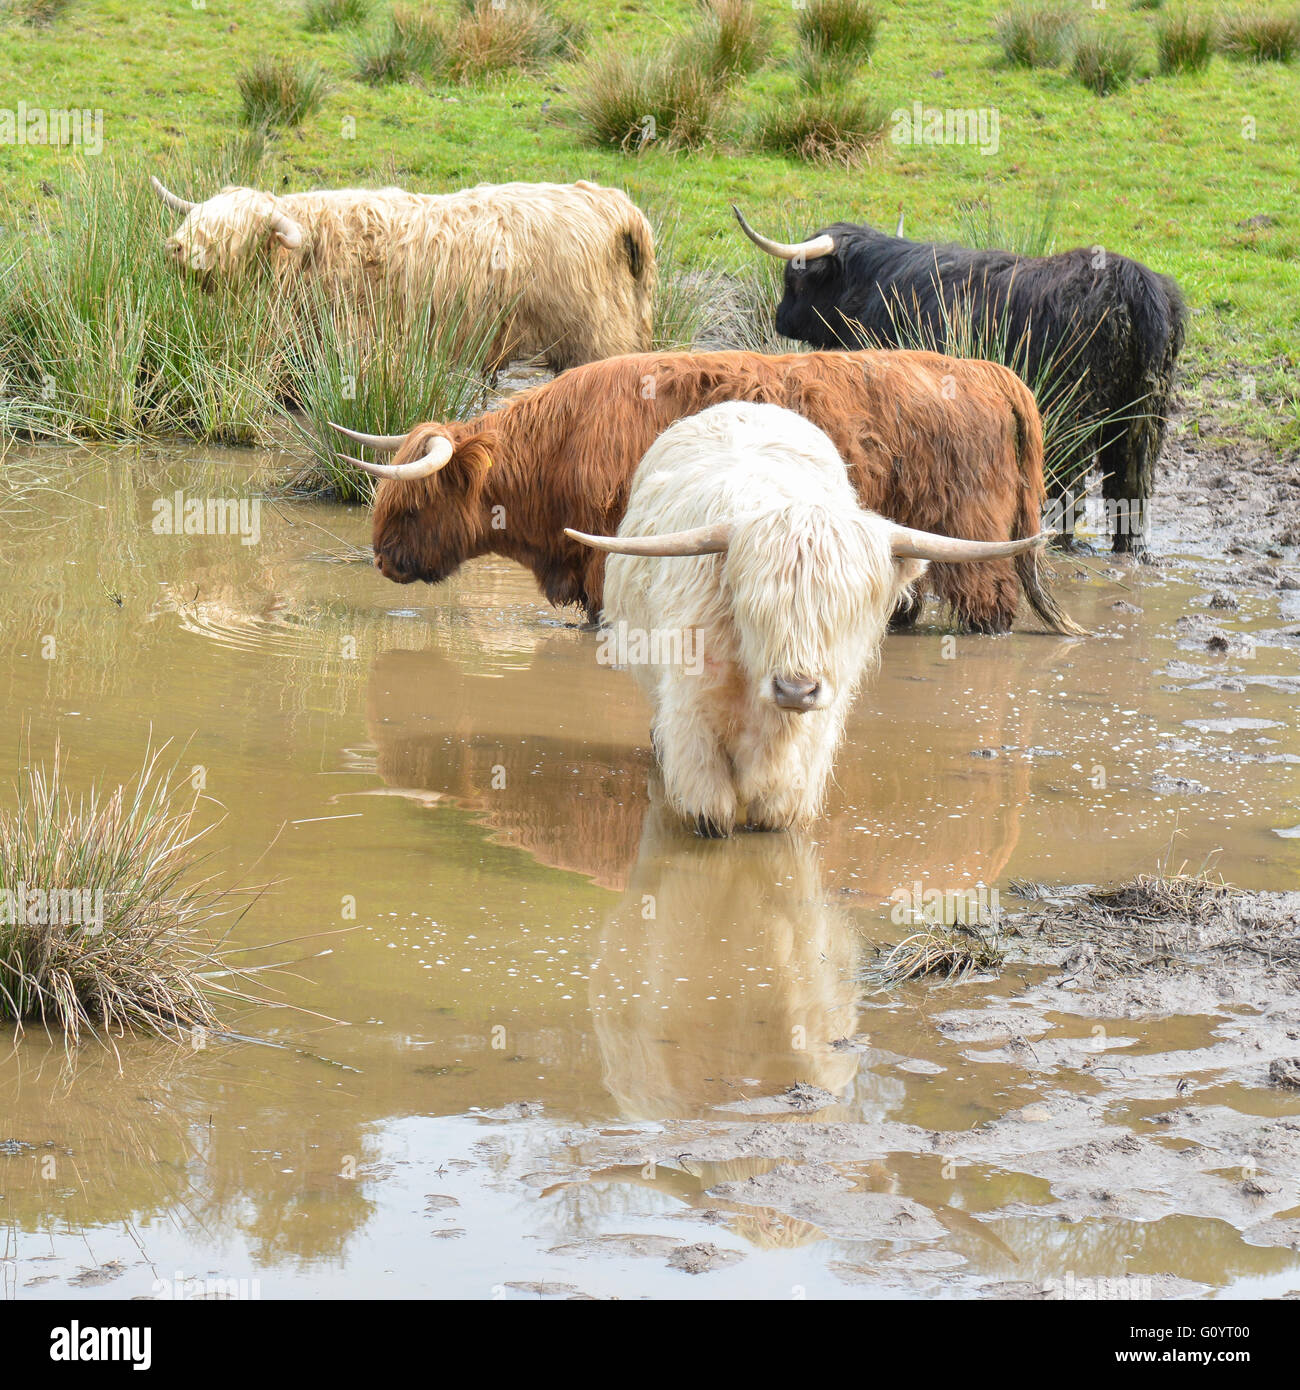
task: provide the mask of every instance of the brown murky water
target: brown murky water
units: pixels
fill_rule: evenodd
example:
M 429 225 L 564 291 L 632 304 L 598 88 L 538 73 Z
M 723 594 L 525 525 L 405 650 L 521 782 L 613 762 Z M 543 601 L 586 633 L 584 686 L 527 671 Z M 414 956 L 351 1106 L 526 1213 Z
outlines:
M 184 460 L 148 450 L 41 454 L 0 499 L 0 735 L 5 773 L 50 757 L 57 737 L 73 781 L 128 778 L 151 739 L 203 774 L 213 807 L 213 868 L 272 886 L 237 926 L 237 941 L 298 965 L 263 982 L 286 1006 L 244 1010 L 230 1025 L 249 1042 L 213 1040 L 195 1052 L 141 1039 L 85 1048 L 71 1072 L 60 1049 L 31 1029 L 0 1057 L 0 1142 L 0 1190 L 5 1295 L 175 1296 L 177 1277 L 235 1280 L 262 1297 L 591 1294 L 629 1296 L 852 1296 L 964 1291 L 976 1281 L 1175 1274 L 1215 1290 L 1255 1294 L 1300 1286 L 1300 1253 L 1244 1242 L 1239 1219 L 1201 1209 L 1153 1176 L 1161 1210 L 1060 1220 L 1052 1175 L 1005 1148 L 947 1163 L 898 1139 L 903 1127 L 977 1136 L 1001 1117 L 1087 1101 L 1096 1124 L 1125 1127 L 1170 1104 L 1179 1071 L 1110 1100 L 1105 1078 L 984 1059 L 946 1015 L 1005 1002 L 1033 974 L 864 998 L 853 978 L 873 945 L 901 938 L 888 901 L 897 888 L 1117 881 L 1171 856 L 1251 888 L 1294 888 L 1300 874 L 1300 784 L 1293 699 L 1296 653 L 1262 645 L 1249 660 L 1183 652 L 1173 624 L 1205 589 L 1187 565 L 1110 579 L 1103 560 L 1066 585 L 1068 605 L 1098 636 L 1076 643 L 1021 632 L 1008 639 L 947 638 L 937 626 L 889 639 L 881 672 L 855 712 L 826 817 L 813 833 L 703 843 L 664 821 L 650 796 L 647 712 L 629 675 L 597 664 L 595 639 L 544 606 L 526 573 L 503 562 L 478 562 L 442 588 L 397 588 L 338 556 L 369 539 L 362 510 L 263 501 L 258 539 L 153 534 L 156 498 L 249 492 L 247 455 Z M 889 1230 L 803 1219 L 761 1193 L 782 1155 L 629 1163 L 628 1146 L 702 1134 L 747 1114 L 820 1137 L 826 1166 L 864 1200 L 919 1203 Z M 1137 1056 L 1206 1047 L 1223 1017 L 1125 1019 L 1111 1041 Z M 1206 1104 L 1294 1118 L 1300 1103 L 1207 1074 Z M 667 1263 L 673 1247 L 704 1240 L 743 1257 L 698 1279 Z M 834 1104 L 806 1115 L 763 1102 L 798 1080 L 834 1093 Z M 835 1125 L 881 1133 L 880 1154 L 854 1159 L 834 1152 Z M 1054 1037 L 1087 1037 L 1088 1019 L 1059 1013 L 1047 1022 Z M 1241 626 L 1277 626 L 1277 609 L 1246 599 Z M 1243 689 L 1196 688 L 1231 666 Z M 753 1201 L 715 1188 L 752 1179 Z M 1161 777 L 1193 779 L 1200 792 L 1170 791 Z

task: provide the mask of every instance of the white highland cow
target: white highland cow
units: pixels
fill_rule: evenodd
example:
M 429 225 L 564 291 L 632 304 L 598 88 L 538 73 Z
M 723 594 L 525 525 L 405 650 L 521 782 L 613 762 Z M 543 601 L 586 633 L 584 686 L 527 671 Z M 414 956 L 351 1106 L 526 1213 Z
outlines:
M 854 692 L 865 671 L 877 661 L 890 615 L 929 562 L 967 562 L 1011 556 L 1045 542 L 1043 535 L 1005 543 L 959 540 L 905 528 L 859 506 L 845 465 L 826 433 L 801 416 L 775 405 L 728 401 L 671 425 L 653 444 L 634 473 L 628 507 L 616 538 L 567 531 L 575 540 L 612 553 L 604 581 L 604 623 L 641 640 L 627 645 L 647 652 L 698 651 L 704 658 L 691 666 L 663 659 L 634 667 L 653 703 L 653 737 L 669 804 L 704 836 L 728 835 L 745 811 L 750 829 L 774 830 L 806 822 L 818 813 Z
M 622 192 L 582 181 L 569 185 L 538 183 L 486 184 L 449 194 L 413 194 L 397 188 L 332 190 L 276 195 L 245 187 L 228 187 L 200 204 L 190 203 L 170 192 L 156 178 L 151 181 L 157 196 L 185 217 L 164 248 L 179 267 L 202 277 L 234 278 L 266 263 L 280 280 L 321 281 L 329 292 L 354 299 L 368 287 L 412 311 L 431 303 L 437 308 L 457 303 L 507 314 L 492 365 L 511 354 L 544 355 L 555 370 L 650 348 L 656 271 L 653 233 L 644 215 Z

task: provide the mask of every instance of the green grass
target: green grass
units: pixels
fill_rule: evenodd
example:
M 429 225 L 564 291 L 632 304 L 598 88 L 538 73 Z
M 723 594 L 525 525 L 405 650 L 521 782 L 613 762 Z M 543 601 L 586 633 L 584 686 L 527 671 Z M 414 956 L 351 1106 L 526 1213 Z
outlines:
M 513 72 L 470 90 L 441 76 L 371 87 L 353 77 L 352 30 L 308 34 L 297 5 L 247 6 L 232 33 L 229 12 L 212 0 L 201 10 L 167 0 L 100 0 L 68 7 L 48 30 L 0 21 L 0 85 L 32 105 L 102 107 L 106 153 L 132 174 L 175 167 L 187 150 L 222 141 L 239 128 L 239 101 L 232 74 L 264 54 L 320 61 L 333 82 L 318 111 L 272 141 L 264 181 L 277 189 L 396 183 L 441 192 L 483 181 L 586 178 L 621 187 L 647 206 L 663 199 L 678 210 L 677 253 L 682 266 L 750 271 L 757 256 L 735 229 L 728 204 L 740 201 L 757 225 L 763 210 L 795 204 L 800 231 L 840 216 L 892 229 L 900 201 L 906 205 L 908 235 L 921 239 L 957 236 L 956 208 L 989 196 L 1005 207 L 1060 189 L 1057 247 L 1102 245 L 1176 276 L 1192 305 L 1184 390 L 1213 409 L 1238 399 L 1228 383 L 1253 370 L 1261 389 L 1250 408 L 1231 406 L 1233 434 L 1300 444 L 1293 393 L 1300 337 L 1300 230 L 1294 212 L 1296 69 L 1280 63 L 1213 62 L 1204 71 L 1137 82 L 1100 102 L 1064 70 L 1006 65 L 993 25 L 1008 0 L 971 0 L 960 9 L 889 0 L 861 90 L 891 109 L 923 97 L 927 105 L 999 110 L 1002 146 L 994 157 L 970 147 L 883 144 L 864 172 L 753 149 L 748 134 L 757 115 L 790 90 L 796 15 L 786 0 L 753 0 L 774 45 L 769 62 L 735 85 L 714 137 L 688 154 L 654 143 L 634 157 L 592 140 L 576 111 L 582 65 L 560 61 L 540 73 Z M 31 216 L 55 219 L 60 208 L 45 193 L 77 151 L 1 143 L 0 267 L 32 242 Z M 594 0 L 562 0 L 561 12 L 588 27 L 590 50 L 655 48 L 700 22 L 696 0 L 656 0 L 654 7 L 611 8 Z M 1129 36 L 1154 55 L 1154 16 L 1112 3 L 1097 21 Z M 191 198 L 216 191 L 216 173 L 201 173 L 175 190 Z M 1272 215 L 1272 226 L 1238 227 L 1257 212 Z M 1227 0 L 1225 18 L 1247 8 Z
M 1157 19 L 1154 29 L 1159 70 L 1163 74 L 1203 72 L 1209 65 L 1215 49 L 1216 29 L 1212 18 L 1184 11 L 1164 15 Z
M 16 786 L 13 808 L 0 812 L 0 885 L 10 896 L 0 917 L 0 1023 L 38 1022 L 73 1046 L 87 1033 L 110 1035 L 130 1030 L 170 1034 L 216 1021 L 204 972 L 217 966 L 210 925 L 223 912 L 221 895 L 194 877 L 196 844 L 204 832 L 196 823 L 197 793 L 162 767 L 158 751 L 150 752 L 132 782 L 74 797 L 65 784 L 57 751 L 51 768 L 27 768 Z

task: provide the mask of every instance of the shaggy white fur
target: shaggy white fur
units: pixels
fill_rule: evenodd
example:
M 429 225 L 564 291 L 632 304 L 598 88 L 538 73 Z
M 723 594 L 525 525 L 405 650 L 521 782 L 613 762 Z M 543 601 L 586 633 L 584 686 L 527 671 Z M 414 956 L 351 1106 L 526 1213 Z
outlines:
M 468 306 L 511 310 L 497 356 L 514 352 L 546 354 L 557 369 L 621 354 L 644 351 L 651 346 L 653 296 L 656 279 L 652 232 L 643 214 L 620 192 L 583 181 L 570 185 L 518 183 L 480 186 L 446 195 L 413 194 L 398 188 L 326 190 L 276 196 L 252 188 L 230 187 L 192 208 L 165 247 L 175 262 L 200 275 L 237 276 L 268 260 L 276 276 L 324 279 L 333 292 L 352 296 L 369 284 L 407 306 L 451 304 L 460 295 Z
M 859 507 L 844 463 L 828 436 L 806 419 L 777 405 L 727 402 L 670 426 L 650 448 L 636 471 L 620 536 L 660 535 L 721 522 L 738 522 L 725 554 L 681 558 L 609 556 L 605 582 L 605 621 L 653 634 L 698 630 L 694 638 L 704 657 L 702 674 L 666 664 L 634 667 L 654 705 L 653 735 L 669 804 L 704 834 L 730 834 L 743 810 L 753 828 L 776 829 L 808 821 L 818 813 L 854 692 L 864 672 L 876 662 L 891 612 L 927 564 L 891 556 L 891 522 Z M 776 703 L 781 684 L 809 689 L 806 711 L 793 711 Z

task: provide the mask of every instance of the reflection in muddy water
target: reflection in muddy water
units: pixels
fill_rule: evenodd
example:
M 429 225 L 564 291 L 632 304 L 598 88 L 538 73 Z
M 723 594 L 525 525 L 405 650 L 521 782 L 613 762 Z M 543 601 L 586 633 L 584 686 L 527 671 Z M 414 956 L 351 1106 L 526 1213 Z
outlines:
M 816 847 L 802 834 L 748 834 L 730 843 L 702 841 L 683 832 L 663 806 L 658 787 L 653 808 L 645 821 L 639 855 L 624 892 L 601 926 L 589 980 L 592 1019 L 606 1085 L 622 1113 L 636 1120 L 694 1116 L 762 1089 L 804 1082 L 838 1094 L 850 1085 L 858 1067 L 855 1054 L 834 1047 L 856 1033 L 855 941 L 846 915 L 826 899 Z
M 0 780 L 61 744 L 74 787 L 131 774 L 147 741 L 171 740 L 179 769 L 203 772 L 214 871 L 274 884 L 234 928 L 251 961 L 293 965 L 260 977 L 279 1003 L 233 1014 L 229 1036 L 186 1051 L 141 1038 L 84 1047 L 74 1063 L 35 1030 L 0 1046 L 0 1208 L 9 1296 L 148 1297 L 178 1270 L 260 1281 L 261 1296 L 532 1296 L 535 1285 L 617 1296 L 954 1294 L 1091 1273 L 1181 1274 L 1194 1291 L 1300 1282 L 1289 1238 L 1298 1102 L 1267 1082 L 1268 1046 L 1300 1026 L 1288 997 L 1176 996 L 1167 1008 L 1115 990 L 1100 1021 L 1085 996 L 1042 984 L 1042 970 L 1013 966 L 998 980 L 861 997 L 854 982 L 865 956 L 909 930 L 890 916 L 895 892 L 1114 882 L 1174 855 L 1255 889 L 1300 882 L 1300 841 L 1275 835 L 1300 819 L 1294 654 L 1271 602 L 1248 597 L 1232 621 L 1261 637 L 1251 657 L 1207 648 L 1182 620 L 1205 592 L 1194 567 L 1065 575 L 1071 609 L 1098 634 L 1078 644 L 1021 631 L 1003 640 L 952 636 L 932 627 L 887 640 L 882 665 L 853 713 L 824 818 L 808 832 L 702 843 L 663 818 L 654 790 L 646 708 L 629 674 L 598 663 L 595 637 L 539 602 L 530 576 L 500 560 L 473 564 L 446 586 L 394 590 L 356 559 L 369 536 L 363 511 L 263 498 L 259 538 L 153 533 L 153 502 L 185 492 L 260 496 L 245 455 L 41 454 L 43 485 L 0 513 Z M 705 1242 L 732 1253 L 699 1279 L 668 1263 L 677 1248 Z

